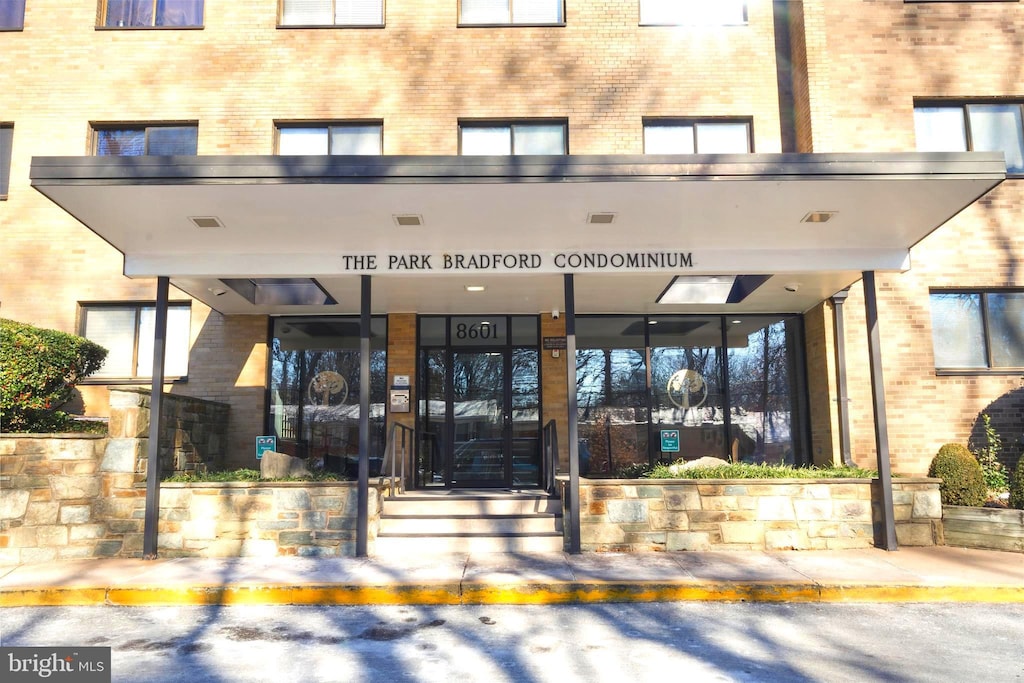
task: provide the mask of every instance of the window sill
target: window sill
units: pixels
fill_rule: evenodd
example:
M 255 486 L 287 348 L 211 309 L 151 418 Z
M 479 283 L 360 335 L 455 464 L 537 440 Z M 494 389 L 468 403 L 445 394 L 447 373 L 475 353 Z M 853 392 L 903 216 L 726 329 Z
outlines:
M 312 29 L 382 29 L 387 27 L 383 22 L 379 24 L 279 24 L 275 27 L 280 30 L 297 29 L 305 30 Z
M 20 32 L 24 31 L 24 27 L 0 27 L 0 32 Z
M 567 25 L 565 21 L 554 23 L 458 23 L 457 28 L 552 28 L 563 28 Z
M 153 380 L 149 377 L 127 378 L 103 378 L 91 377 L 79 381 L 77 385 L 89 385 L 94 386 L 101 385 L 130 385 L 151 384 Z M 164 384 L 183 384 L 188 382 L 188 376 L 173 376 L 164 378 Z
M 990 368 L 980 368 L 976 369 L 935 369 L 935 377 L 975 376 L 1005 376 L 1024 375 L 1024 368 L 988 369 Z
M 154 31 L 193 30 L 203 30 L 205 25 L 198 25 L 194 26 L 96 26 L 94 30 L 101 31 Z

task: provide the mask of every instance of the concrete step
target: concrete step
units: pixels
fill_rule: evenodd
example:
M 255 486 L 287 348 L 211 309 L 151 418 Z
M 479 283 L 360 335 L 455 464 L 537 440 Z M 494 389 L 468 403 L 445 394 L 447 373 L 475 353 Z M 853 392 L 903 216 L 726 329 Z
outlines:
M 386 506 L 386 513 L 381 519 L 379 533 L 383 535 L 400 534 L 413 534 L 429 536 L 447 534 L 480 534 L 489 535 L 562 533 L 562 516 L 548 513 L 525 515 L 446 516 L 400 515 L 392 515 Z
M 563 552 L 563 535 L 559 533 L 547 534 L 488 536 L 465 535 L 453 536 L 435 535 L 431 536 L 411 535 L 377 535 L 375 551 L 376 556 L 389 556 L 396 557 L 414 555 L 426 555 L 456 553 L 506 553 L 510 552 L 537 553 Z
M 504 496 L 480 496 L 448 497 L 436 495 L 410 495 L 384 498 L 384 514 L 399 516 L 423 516 L 427 517 L 448 516 L 476 516 L 540 514 L 561 514 L 562 508 L 561 500 L 542 495 L 509 494 Z

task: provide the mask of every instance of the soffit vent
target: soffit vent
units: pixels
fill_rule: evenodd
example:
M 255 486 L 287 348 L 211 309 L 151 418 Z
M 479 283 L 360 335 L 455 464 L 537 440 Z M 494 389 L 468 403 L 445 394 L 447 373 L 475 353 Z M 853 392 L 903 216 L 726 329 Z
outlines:
M 400 214 L 392 216 L 397 225 L 402 227 L 417 226 L 421 226 L 424 222 L 421 215 L 413 214 Z
M 219 218 L 212 216 L 193 216 L 188 219 L 198 228 L 221 228 L 225 227 Z

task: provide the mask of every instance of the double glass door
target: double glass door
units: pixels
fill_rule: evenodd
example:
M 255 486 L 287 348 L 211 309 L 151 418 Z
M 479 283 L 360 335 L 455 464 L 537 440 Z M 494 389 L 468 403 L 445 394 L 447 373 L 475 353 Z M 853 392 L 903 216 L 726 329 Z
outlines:
M 539 486 L 541 451 L 539 415 L 539 355 L 536 343 L 536 318 L 521 319 L 510 316 L 490 316 L 475 318 L 425 318 L 421 323 L 421 333 L 417 465 L 417 486 L 423 488 L 506 488 Z M 438 321 L 443 321 L 445 345 L 428 347 L 424 342 L 440 341 Z M 520 345 L 513 344 L 514 340 L 531 343 Z

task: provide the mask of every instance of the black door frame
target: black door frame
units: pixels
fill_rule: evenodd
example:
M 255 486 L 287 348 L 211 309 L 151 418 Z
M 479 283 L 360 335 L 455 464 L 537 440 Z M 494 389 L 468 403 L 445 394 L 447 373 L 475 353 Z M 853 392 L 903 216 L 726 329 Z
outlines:
M 513 362 L 516 349 L 533 349 L 537 355 L 537 457 L 540 457 L 540 431 L 542 408 L 542 391 L 540 333 L 540 316 L 512 314 L 488 315 L 427 315 L 417 316 L 417 330 L 416 369 L 420 394 L 429 402 L 423 362 L 426 352 L 442 351 L 445 365 L 443 393 L 445 404 L 444 433 L 441 445 L 443 460 L 443 483 L 436 486 L 422 485 L 414 479 L 417 488 L 430 489 L 460 489 L 489 488 L 493 489 L 540 488 L 540 466 L 536 480 L 528 484 L 516 483 L 514 470 L 513 397 Z M 455 450 L 454 379 L 452 371 L 455 352 L 472 353 L 500 353 L 502 357 L 503 379 L 502 394 L 504 402 L 502 424 L 503 475 L 500 483 L 493 480 L 465 480 L 453 483 Z M 474 317 L 503 318 L 506 322 L 505 340 L 499 343 L 461 346 L 452 344 L 452 319 Z M 422 344 L 420 323 L 425 317 L 445 320 L 445 344 Z M 515 344 L 512 327 L 514 318 L 530 318 L 536 321 L 537 336 L 532 344 Z M 416 401 L 416 424 L 421 425 L 424 418 Z M 416 451 L 423 446 L 422 441 L 417 438 Z

